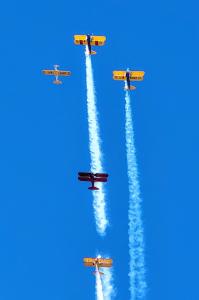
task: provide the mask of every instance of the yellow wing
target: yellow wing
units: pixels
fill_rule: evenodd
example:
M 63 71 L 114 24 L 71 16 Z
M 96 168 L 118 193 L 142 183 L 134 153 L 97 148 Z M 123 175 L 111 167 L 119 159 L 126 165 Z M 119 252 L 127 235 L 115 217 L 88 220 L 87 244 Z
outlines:
M 58 75 L 61 76 L 70 76 L 71 74 L 71 72 L 69 71 L 58 71 Z
M 126 80 L 126 71 L 113 71 L 113 79 L 116 80 Z
M 106 259 L 100 258 L 98 262 L 99 262 L 99 267 L 111 267 L 112 265 L 112 259 Z
M 90 44 L 93 46 L 103 46 L 105 42 L 106 38 L 105 36 L 91 36 L 91 40 Z M 87 39 L 87 35 L 74 35 L 74 43 L 77 45 L 86 45 L 88 44 Z
M 95 260 L 92 258 L 85 258 L 83 259 L 84 265 L 85 266 L 89 266 L 87 267 L 91 266 L 91 267 L 95 265 Z
M 62 76 L 70 76 L 71 74 L 71 72 L 69 71 L 52 70 L 43 70 L 42 73 L 46 75 Z
M 85 35 L 74 35 L 74 43 L 77 45 L 87 45 L 87 36 Z
M 103 46 L 105 44 L 106 38 L 105 36 L 92 36 L 91 39 L 91 43 L 89 43 L 93 46 Z
M 53 70 L 43 70 L 42 73 L 46 75 L 57 75 L 57 71 Z
M 143 71 L 130 71 L 130 81 L 142 81 L 144 77 L 145 72 Z

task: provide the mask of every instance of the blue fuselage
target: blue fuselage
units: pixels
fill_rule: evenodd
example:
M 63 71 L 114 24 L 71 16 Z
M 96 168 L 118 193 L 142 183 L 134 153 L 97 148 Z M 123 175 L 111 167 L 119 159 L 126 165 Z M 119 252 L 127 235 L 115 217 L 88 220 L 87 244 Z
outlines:
M 87 40 L 88 44 L 89 54 L 91 54 L 91 36 L 89 35 L 87 35 Z
M 128 72 L 126 72 L 126 78 L 128 89 L 130 89 L 130 73 Z

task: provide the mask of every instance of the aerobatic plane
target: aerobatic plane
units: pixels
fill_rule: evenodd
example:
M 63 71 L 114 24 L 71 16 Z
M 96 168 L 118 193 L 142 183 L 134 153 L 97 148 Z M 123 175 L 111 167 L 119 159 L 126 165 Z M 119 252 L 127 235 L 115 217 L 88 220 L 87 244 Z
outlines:
M 113 71 L 113 79 L 116 80 L 121 80 L 125 81 L 125 90 L 134 90 L 137 88 L 129 83 L 132 81 L 142 81 L 144 77 L 145 72 L 143 71 L 130 71 L 128 68 L 127 71 Z
M 95 55 L 96 53 L 96 51 L 93 51 L 91 48 L 91 46 L 103 46 L 105 44 L 106 38 L 105 36 L 97 36 L 91 35 L 87 34 L 89 35 L 74 35 L 74 43 L 77 45 L 87 45 L 88 47 L 89 56 L 90 55 Z
M 99 268 L 104 267 L 112 267 L 112 263 L 113 263 L 112 259 L 108 258 L 104 258 L 98 257 L 96 258 L 85 258 L 83 259 L 84 265 L 84 266 L 89 267 L 95 267 L 96 269 L 97 270 L 93 273 L 96 274 L 98 271 L 100 275 L 101 275 L 105 274 L 99 270 Z
M 108 174 L 104 173 L 100 173 L 84 172 L 79 172 L 78 175 L 78 179 L 81 181 L 88 181 L 92 183 L 92 186 L 88 187 L 89 190 L 99 190 L 99 188 L 94 185 L 96 181 L 97 182 L 107 182 Z
M 57 78 L 60 76 L 70 76 L 71 74 L 71 72 L 69 71 L 59 70 L 58 67 L 59 69 L 59 65 L 54 65 L 54 70 L 42 70 L 42 73 L 46 75 L 53 75 L 55 76 L 55 80 L 52 82 L 57 85 L 63 84 L 62 83 L 62 81 Z

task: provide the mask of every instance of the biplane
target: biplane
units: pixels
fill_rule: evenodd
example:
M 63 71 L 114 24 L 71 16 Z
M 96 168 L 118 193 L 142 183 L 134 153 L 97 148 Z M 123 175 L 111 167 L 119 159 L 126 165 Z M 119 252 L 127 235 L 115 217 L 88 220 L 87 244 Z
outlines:
M 92 186 L 88 187 L 89 190 L 99 190 L 99 188 L 95 186 L 95 182 L 107 182 L 108 174 L 104 173 L 100 173 L 84 172 L 79 172 L 78 175 L 78 179 L 81 181 L 88 181 L 92 183 Z
M 95 258 L 85 258 L 83 259 L 84 265 L 84 266 L 89 267 L 95 267 L 96 269 L 97 270 L 93 273 L 96 274 L 97 271 L 100 275 L 101 275 L 105 274 L 99 270 L 99 268 L 104 267 L 112 267 L 112 263 L 113 263 L 112 259 L 108 258 L 104 258 L 99 257 Z
M 91 48 L 91 46 L 103 46 L 105 44 L 106 38 L 105 36 L 97 36 L 91 35 L 87 34 L 89 35 L 74 35 L 74 43 L 77 45 L 83 45 L 88 46 L 88 54 L 91 55 L 95 55 L 96 53 L 96 51 L 93 51 Z
M 59 65 L 54 65 L 54 70 L 42 70 L 42 73 L 46 75 L 53 75 L 55 76 L 55 80 L 52 82 L 57 85 L 63 84 L 62 83 L 62 81 L 57 78 L 60 76 L 70 76 L 71 74 L 71 72 L 69 71 L 60 70 L 58 69 Z
M 113 79 L 116 80 L 121 80 L 125 81 L 125 90 L 134 90 L 137 88 L 129 83 L 132 81 L 141 81 L 145 78 L 144 77 L 145 72 L 143 71 L 131 71 L 127 69 L 127 71 L 113 71 Z

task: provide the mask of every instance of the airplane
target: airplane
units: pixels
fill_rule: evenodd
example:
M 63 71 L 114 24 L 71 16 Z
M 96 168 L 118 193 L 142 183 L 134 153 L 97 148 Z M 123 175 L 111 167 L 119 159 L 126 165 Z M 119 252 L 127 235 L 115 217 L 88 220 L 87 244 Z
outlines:
M 143 71 L 130 71 L 128 68 L 127 71 L 113 71 L 113 79 L 116 80 L 124 80 L 125 82 L 125 90 L 134 90 L 137 88 L 134 86 L 130 85 L 130 81 L 142 81 L 144 77 L 145 72 Z
M 86 35 L 74 35 L 74 43 L 77 45 L 87 45 L 88 47 L 88 54 L 91 55 L 95 55 L 96 53 L 96 51 L 93 51 L 91 48 L 91 46 L 103 46 L 105 44 L 106 38 L 105 36 L 96 36 L 88 34 Z
M 99 268 L 104 267 L 112 267 L 112 263 L 113 263 L 112 259 L 108 258 L 104 258 L 98 257 L 96 258 L 85 258 L 83 259 L 84 265 L 84 266 L 89 267 L 95 267 L 96 269 L 96 271 L 92 274 L 96 275 L 96 273 L 100 273 L 98 274 L 103 275 L 105 274 L 99 270 Z
M 81 181 L 90 181 L 92 184 L 93 185 L 87 188 L 90 190 L 99 190 L 99 188 L 94 185 L 96 181 L 97 182 L 107 182 L 107 180 L 108 174 L 104 173 L 100 173 L 84 172 L 79 172 L 78 175 L 78 179 Z
M 66 71 L 58 70 L 59 66 L 60 65 L 54 65 L 54 70 L 42 70 L 42 73 L 46 75 L 53 75 L 55 76 L 55 80 L 52 82 L 57 85 L 63 84 L 62 83 L 62 81 L 57 78 L 60 76 L 70 76 L 71 74 L 71 72 L 70 71 Z

